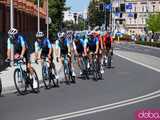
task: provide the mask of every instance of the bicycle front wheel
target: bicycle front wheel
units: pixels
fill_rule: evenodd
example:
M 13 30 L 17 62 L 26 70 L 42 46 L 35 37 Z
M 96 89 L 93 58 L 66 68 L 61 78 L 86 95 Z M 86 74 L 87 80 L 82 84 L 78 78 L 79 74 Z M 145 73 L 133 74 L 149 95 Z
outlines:
M 48 67 L 44 65 L 42 67 L 42 76 L 44 85 L 46 89 L 50 89 L 49 88 L 51 82 L 49 78 Z
M 111 63 L 112 57 L 111 59 L 111 54 L 109 54 L 108 59 L 108 68 L 111 68 Z
M 26 85 L 25 80 L 26 82 L 26 77 L 18 67 L 16 70 L 15 68 L 14 75 L 14 80 L 15 86 L 19 94 L 24 95 L 26 91 Z
M 39 80 L 36 72 L 32 67 L 33 73 L 30 75 L 32 76 L 31 83 L 31 87 L 33 91 L 34 92 L 38 93 L 39 91 Z

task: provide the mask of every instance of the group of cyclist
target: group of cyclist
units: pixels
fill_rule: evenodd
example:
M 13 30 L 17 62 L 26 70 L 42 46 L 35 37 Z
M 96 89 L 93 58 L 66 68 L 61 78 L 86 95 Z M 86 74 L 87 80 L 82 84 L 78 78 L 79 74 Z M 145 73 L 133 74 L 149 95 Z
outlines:
M 85 31 L 82 31 L 78 32 L 69 32 L 71 33 L 59 32 L 57 35 L 56 46 L 56 50 L 58 53 L 56 58 L 57 62 L 62 61 L 60 62 L 64 63 L 64 58 L 67 57 L 68 62 L 71 66 L 72 74 L 72 76 L 76 76 L 73 63 L 72 58 L 73 55 L 77 56 L 77 61 L 79 68 L 80 66 L 80 59 L 83 57 L 87 57 L 89 60 L 89 64 L 92 60 L 89 53 L 91 53 L 95 54 L 101 63 L 101 68 L 100 72 L 104 74 L 103 66 L 102 66 L 104 58 L 105 56 L 105 59 L 108 52 L 109 54 L 109 50 L 111 50 L 112 43 L 113 41 L 111 36 L 109 32 L 91 31 L 83 32 Z M 17 29 L 12 28 L 8 31 L 7 50 L 7 59 L 5 60 L 12 60 L 11 54 L 13 49 L 14 53 L 14 59 L 20 59 L 25 58 L 26 62 L 26 70 L 32 73 L 30 57 L 30 49 L 29 44 L 25 37 L 20 34 L 19 33 Z M 48 58 L 49 62 L 49 64 L 53 63 L 53 46 L 50 40 L 46 37 L 45 36 L 43 32 L 37 32 L 35 38 L 36 36 L 35 45 L 35 56 L 36 60 L 41 59 L 44 57 Z M 90 64 L 86 65 L 89 69 L 90 65 Z M 82 71 L 80 71 L 80 74 L 82 74 Z M 40 55 L 37 54 L 40 52 Z M 56 77 L 58 78 L 58 74 Z

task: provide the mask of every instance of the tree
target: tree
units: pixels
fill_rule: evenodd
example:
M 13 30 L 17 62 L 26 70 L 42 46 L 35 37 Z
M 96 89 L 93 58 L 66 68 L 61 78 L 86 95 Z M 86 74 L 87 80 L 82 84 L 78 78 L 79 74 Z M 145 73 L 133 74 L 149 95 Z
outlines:
M 53 38 L 55 38 L 57 34 L 57 32 L 61 30 L 63 18 L 63 11 L 67 10 L 68 9 L 70 8 L 66 8 L 65 5 L 66 0 L 49 0 L 49 16 L 51 17 L 52 21 L 52 22 L 49 27 L 51 28 L 49 28 L 50 36 Z
M 92 28 L 93 28 L 97 26 L 101 26 L 103 23 L 104 25 L 105 13 L 104 11 L 99 9 L 100 8 L 100 4 L 103 3 L 108 3 L 109 5 L 110 1 L 111 0 L 92 0 L 89 5 L 88 10 L 88 20 L 89 24 L 91 27 Z M 110 15 L 109 11 L 107 12 L 106 13 L 107 17 L 106 22 L 108 26 L 109 23 L 109 15 Z
M 160 21 L 159 23 L 160 17 L 160 13 L 156 14 L 154 14 L 150 15 L 147 21 L 148 29 L 152 31 L 153 32 L 160 32 Z

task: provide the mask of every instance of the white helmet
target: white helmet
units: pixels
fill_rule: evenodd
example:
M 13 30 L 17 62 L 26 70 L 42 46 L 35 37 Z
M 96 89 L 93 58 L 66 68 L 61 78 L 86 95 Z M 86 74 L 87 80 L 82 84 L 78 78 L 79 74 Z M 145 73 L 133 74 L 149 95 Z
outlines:
M 18 32 L 18 30 L 14 28 L 11 28 L 8 32 L 9 35 L 16 35 Z
M 37 39 L 38 37 L 41 38 L 39 37 L 44 37 L 44 33 L 42 32 L 37 32 L 36 35 Z
M 62 33 L 58 33 L 58 37 L 61 38 L 65 36 L 65 33 L 63 31 Z

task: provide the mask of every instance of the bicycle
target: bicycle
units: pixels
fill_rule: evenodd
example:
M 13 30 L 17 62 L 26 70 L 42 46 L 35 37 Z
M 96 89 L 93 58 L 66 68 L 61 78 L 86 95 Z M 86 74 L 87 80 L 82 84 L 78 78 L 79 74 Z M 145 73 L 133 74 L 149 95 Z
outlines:
M 111 48 L 108 53 L 108 58 L 107 62 L 108 60 L 107 64 L 108 68 L 111 68 L 112 66 L 112 59 L 113 53 L 113 49 Z
M 82 77 L 83 75 L 84 79 L 89 79 L 89 70 L 88 65 L 89 61 L 88 63 L 88 58 L 85 56 L 81 56 L 80 61 L 80 68 L 82 72 Z
M 64 69 L 64 74 L 66 82 L 66 84 L 75 83 L 76 83 L 75 78 L 76 77 L 72 75 L 72 70 L 71 63 L 68 62 L 68 57 L 70 56 L 64 55 L 63 57 L 64 59 L 63 63 Z
M 91 66 L 90 70 L 93 75 L 94 80 L 96 81 L 100 79 L 101 81 L 103 78 L 101 71 L 100 73 L 100 69 L 101 67 L 100 62 L 98 58 L 97 54 L 91 53 L 91 59 L 92 59 L 91 63 L 90 67 Z
M 22 64 L 24 64 L 24 60 L 22 59 L 19 59 L 15 60 L 15 62 L 17 67 L 14 71 L 14 80 L 15 86 L 17 90 L 20 95 L 25 95 L 27 92 L 28 87 L 29 89 L 29 85 L 34 93 L 38 93 L 39 91 L 39 81 L 36 71 L 31 66 L 32 72 L 29 72 L 29 70 L 25 70 L 22 68 Z
M 52 81 L 55 87 L 57 86 L 58 88 L 59 84 L 59 81 L 56 77 L 56 73 L 53 73 L 53 72 L 55 68 L 54 62 L 53 64 L 52 62 L 49 66 L 49 63 L 48 58 L 44 58 L 46 57 L 42 58 L 43 59 L 42 64 L 42 76 L 44 85 L 46 89 L 52 88 L 51 87 L 51 83 Z

